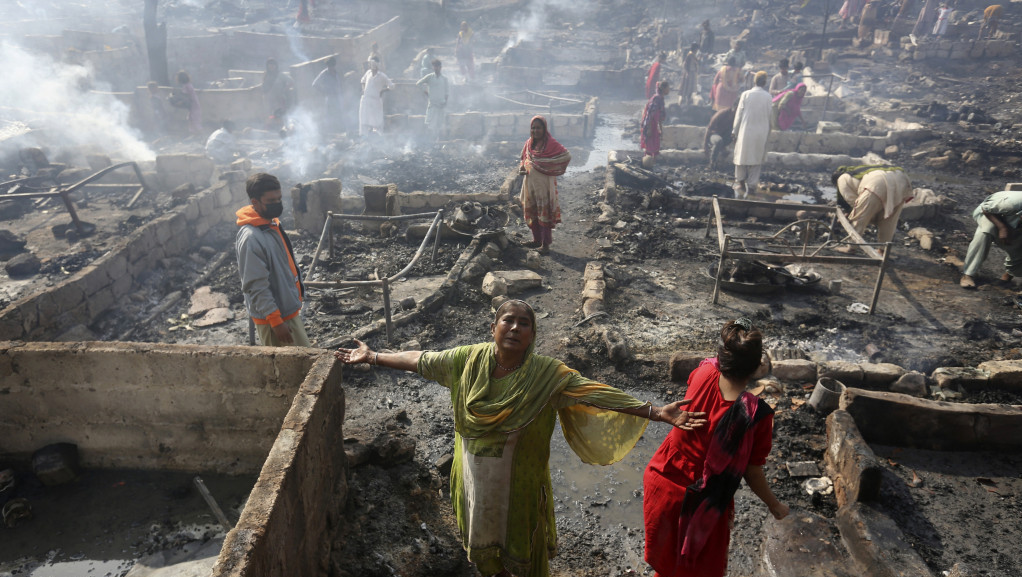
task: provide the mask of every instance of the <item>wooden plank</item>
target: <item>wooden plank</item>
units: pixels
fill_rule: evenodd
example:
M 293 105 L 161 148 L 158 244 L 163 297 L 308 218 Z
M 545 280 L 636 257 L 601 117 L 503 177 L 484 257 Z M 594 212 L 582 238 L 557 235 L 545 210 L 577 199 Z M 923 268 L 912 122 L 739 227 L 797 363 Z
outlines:
M 719 199 L 716 195 L 712 199 L 712 205 L 715 217 L 718 236 L 718 243 L 719 251 L 724 252 L 725 250 L 725 237 L 723 229 L 721 213 L 719 203 Z

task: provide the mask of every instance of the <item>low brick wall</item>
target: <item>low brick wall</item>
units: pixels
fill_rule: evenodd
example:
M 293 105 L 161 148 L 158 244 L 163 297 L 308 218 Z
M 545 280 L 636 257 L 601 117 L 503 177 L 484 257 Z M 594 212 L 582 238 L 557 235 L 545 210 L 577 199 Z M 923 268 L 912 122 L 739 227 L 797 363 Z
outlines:
M 341 365 L 328 353 L 319 357 L 301 384 L 237 525 L 227 535 L 224 546 L 211 574 L 215 577 L 236 576 L 252 577 L 292 575 L 324 575 L 328 573 L 330 553 L 347 493 L 346 470 L 342 426 L 344 418 L 344 393 L 341 387 Z
M 920 399 L 904 394 L 848 388 L 841 397 L 840 408 L 851 414 L 864 439 L 869 443 L 937 450 L 960 450 L 965 451 L 1008 450 L 1017 451 L 1022 449 L 1022 406 L 953 403 Z
M 1004 39 L 954 41 L 948 40 L 924 41 L 916 47 L 906 36 L 902 41 L 901 46 L 902 50 L 900 58 L 904 60 L 910 59 L 915 61 L 930 59 L 950 60 L 978 59 L 982 58 L 991 59 L 1012 57 L 1016 52 L 1015 41 Z
M 890 131 L 886 136 L 862 136 L 837 132 L 820 134 L 815 133 L 780 131 L 771 131 L 766 149 L 771 153 L 792 153 L 860 156 L 869 152 L 883 153 L 888 146 L 914 140 L 919 140 L 929 136 L 930 132 L 925 130 L 910 130 L 906 131 Z M 662 148 L 679 150 L 694 149 L 702 150 L 705 127 L 686 125 L 667 125 L 663 127 Z
M 220 347 L 129 343 L 20 343 L 0 342 L 0 394 L 6 414 L 0 421 L 0 452 L 24 459 L 38 448 L 57 441 L 77 443 L 85 467 L 159 469 L 250 474 L 258 471 L 277 436 L 285 412 L 316 359 L 324 354 L 318 350 L 293 348 Z
M 128 235 L 118 246 L 59 284 L 30 294 L 12 303 L 0 312 L 0 340 L 52 340 L 78 324 L 89 325 L 109 307 L 128 296 L 135 288 L 135 278 L 152 268 L 155 262 L 166 257 L 184 256 L 190 253 L 194 243 L 215 226 L 235 220 L 235 208 L 248 203 L 243 181 L 219 184 L 192 197 L 183 208 L 156 218 Z
M 466 140 L 474 142 L 486 141 L 527 140 L 534 112 L 484 113 L 478 111 L 447 114 L 446 140 Z M 586 138 L 591 137 L 595 126 L 596 112 L 591 110 L 588 114 L 574 113 L 561 113 L 545 114 L 551 134 L 561 143 L 579 144 Z M 414 114 L 391 114 L 386 117 L 385 131 L 393 133 L 421 134 L 425 132 L 424 115 Z M 421 108 L 425 111 L 425 103 Z

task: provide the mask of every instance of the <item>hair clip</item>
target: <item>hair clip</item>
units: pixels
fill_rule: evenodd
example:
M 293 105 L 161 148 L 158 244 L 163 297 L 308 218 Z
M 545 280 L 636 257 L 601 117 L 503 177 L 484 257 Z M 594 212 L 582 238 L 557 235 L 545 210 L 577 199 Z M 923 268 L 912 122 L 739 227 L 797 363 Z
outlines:
M 742 328 L 746 331 L 752 331 L 753 327 L 752 321 L 746 317 L 742 317 L 735 320 L 734 323 Z

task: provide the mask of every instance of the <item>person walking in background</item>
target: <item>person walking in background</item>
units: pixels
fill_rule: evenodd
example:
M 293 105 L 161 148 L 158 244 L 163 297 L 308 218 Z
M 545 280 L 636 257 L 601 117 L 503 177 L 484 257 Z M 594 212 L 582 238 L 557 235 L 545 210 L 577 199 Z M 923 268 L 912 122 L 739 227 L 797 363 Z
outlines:
M 369 63 L 376 59 L 380 71 L 385 71 L 385 64 L 383 56 L 380 51 L 378 42 L 373 41 L 371 45 L 369 53 L 363 65 L 364 66 L 363 70 L 368 71 L 369 67 Z
M 466 83 L 474 79 L 474 56 L 472 46 L 472 42 L 473 32 L 466 21 L 461 21 L 460 28 L 456 40 L 455 56 L 461 73 Z
M 735 63 L 735 59 L 732 57 L 727 59 L 725 64 L 717 73 L 713 81 L 711 92 L 712 107 L 714 111 L 726 110 L 738 99 L 740 94 L 739 79 L 739 70 Z
M 777 499 L 769 487 L 762 468 L 771 449 L 774 411 L 766 402 L 745 389 L 760 366 L 762 353 L 762 335 L 746 317 L 725 323 L 720 332 L 716 356 L 704 360 L 689 377 L 685 400 L 690 401 L 688 408 L 707 415 L 709 426 L 690 430 L 671 430 L 650 461 L 643 476 L 643 505 L 645 536 L 645 559 L 660 577 L 722 577 L 726 574 L 731 525 L 734 520 L 734 496 L 743 478 L 755 495 L 765 503 L 774 518 L 780 520 L 789 515 L 789 507 Z
M 181 91 L 188 104 L 188 112 L 189 132 L 191 136 L 199 136 L 202 131 L 202 109 L 196 92 L 190 79 L 188 73 L 182 70 L 177 73 L 177 80 Z
M 266 61 L 262 84 L 260 88 L 263 95 L 264 104 L 269 116 L 268 123 L 277 129 L 285 124 L 284 118 L 290 110 L 294 101 L 294 85 L 289 75 L 280 71 L 279 64 L 275 58 L 270 57 Z
M 283 210 L 281 186 L 276 176 L 257 172 L 246 181 L 246 190 L 251 204 L 236 211 L 238 229 L 236 243 L 239 271 L 246 308 L 255 325 L 261 344 L 265 346 L 311 346 L 301 316 L 304 288 L 291 242 L 279 220 Z
M 364 137 L 374 133 L 382 132 L 384 125 L 384 114 L 382 97 L 384 92 L 394 89 L 394 84 L 385 74 L 379 71 L 377 60 L 371 60 L 369 69 L 361 79 L 362 91 L 359 109 L 359 136 Z
M 704 20 L 701 25 L 699 48 L 700 53 L 704 55 L 705 61 L 709 62 L 709 56 L 714 53 L 715 36 L 711 28 L 711 24 L 709 20 Z
M 336 56 L 330 56 L 325 63 L 326 67 L 321 71 L 313 81 L 312 86 L 323 98 L 323 125 L 332 129 L 337 129 L 341 124 L 341 116 L 343 112 L 341 105 L 342 89 L 341 77 L 336 68 Z
M 698 43 L 692 43 L 689 48 L 682 61 L 682 74 L 679 89 L 678 104 L 684 105 L 693 103 L 693 95 L 696 91 L 699 65 L 699 48 Z
M 768 90 L 772 96 L 776 96 L 786 89 L 789 81 L 789 58 L 784 58 L 779 61 L 779 72 L 772 77 L 769 84 Z
M 772 109 L 772 100 L 765 88 L 767 75 L 763 70 L 755 74 L 755 86 L 741 94 L 739 101 L 732 131 L 735 141 L 734 155 L 735 175 L 734 189 L 736 197 L 743 198 L 756 189 L 767 152 L 767 142 L 770 131 L 770 121 Z
M 425 86 L 427 93 L 427 107 L 425 121 L 431 139 L 435 142 L 441 140 L 446 120 L 446 110 L 449 94 L 449 85 L 447 77 L 441 74 L 442 64 L 439 59 L 433 59 L 432 66 L 434 71 L 420 79 L 415 85 L 420 86 Z
M 651 157 L 654 162 L 659 153 L 661 146 L 662 127 L 666 114 L 665 99 L 670 90 L 669 82 L 665 81 L 658 83 L 656 93 L 648 102 L 645 108 L 640 125 L 641 130 L 640 139 L 640 145 L 647 155 Z
M 483 576 L 547 577 L 549 557 L 556 554 L 557 541 L 553 491 L 549 469 L 550 441 L 558 421 L 568 445 L 585 463 L 607 465 L 622 459 L 642 435 L 649 421 L 662 421 L 689 432 L 706 425 L 705 415 L 681 410 L 687 401 L 679 401 L 660 407 L 636 399 L 618 389 L 587 379 L 557 359 L 536 354 L 536 313 L 525 301 L 509 299 L 498 307 L 490 327 L 492 341 L 438 351 L 375 352 L 359 340 L 355 349 L 339 348 L 334 357 L 346 364 L 367 363 L 416 373 L 450 390 L 454 427 L 454 459 L 450 474 L 450 496 L 453 510 L 468 559 Z
M 944 36 L 946 33 L 948 25 L 948 20 L 951 9 L 946 3 L 940 5 L 938 12 L 938 15 L 932 33 L 935 36 Z
M 659 81 L 666 57 L 666 53 L 662 52 L 657 55 L 657 57 L 651 65 L 647 76 L 645 88 L 646 100 L 649 101 L 656 93 L 656 89 Z
M 522 150 L 520 164 L 520 174 L 524 175 L 521 197 L 524 218 L 533 235 L 533 241 L 524 245 L 530 248 L 539 248 L 541 254 L 547 253 L 552 242 L 552 231 L 561 220 L 556 177 L 564 174 L 571 159 L 570 153 L 550 135 L 545 118 L 536 115 L 530 122 L 530 137 Z
M 801 111 L 801 106 L 806 94 L 807 88 L 804 83 L 799 83 L 795 88 L 783 91 L 779 94 L 773 97 L 771 121 L 772 128 L 784 131 L 789 130 L 797 119 L 799 121 L 804 130 L 805 124 Z

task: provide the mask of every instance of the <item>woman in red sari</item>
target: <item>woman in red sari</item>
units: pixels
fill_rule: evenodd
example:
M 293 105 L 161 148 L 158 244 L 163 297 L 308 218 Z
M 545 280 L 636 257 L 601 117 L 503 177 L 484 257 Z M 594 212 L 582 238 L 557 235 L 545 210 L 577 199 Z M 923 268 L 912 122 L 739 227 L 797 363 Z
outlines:
M 641 122 L 640 143 L 641 148 L 650 156 L 655 158 L 659 153 L 661 145 L 662 125 L 666 115 L 665 104 L 665 99 L 671 88 L 666 80 L 657 84 L 657 92 L 648 102 L 645 108 Z
M 671 431 L 651 460 L 644 474 L 644 512 L 646 543 L 645 559 L 660 577 L 722 577 L 726 574 L 730 529 L 734 516 L 734 495 L 743 477 L 752 491 L 765 503 L 776 520 L 786 517 L 790 509 L 775 497 L 767 484 L 762 468 L 771 447 L 773 411 L 766 403 L 744 389 L 760 365 L 762 352 L 762 336 L 749 319 L 742 318 L 725 324 L 721 331 L 717 357 L 705 360 L 690 376 L 686 399 L 691 399 L 688 410 L 706 412 L 711 425 L 694 431 Z
M 530 248 L 539 248 L 541 253 L 547 253 L 552 242 L 552 231 L 561 218 L 557 192 L 556 177 L 564 174 L 571 159 L 570 153 L 549 134 L 546 121 L 542 116 L 535 116 L 530 122 L 530 138 L 526 143 L 521 154 L 520 173 L 525 175 L 521 195 L 524 217 L 533 234 L 533 241 L 524 245 Z
M 661 73 L 666 57 L 666 53 L 660 52 L 651 67 L 647 75 L 646 88 L 646 99 L 648 100 L 655 95 L 655 89 L 658 85 Z

